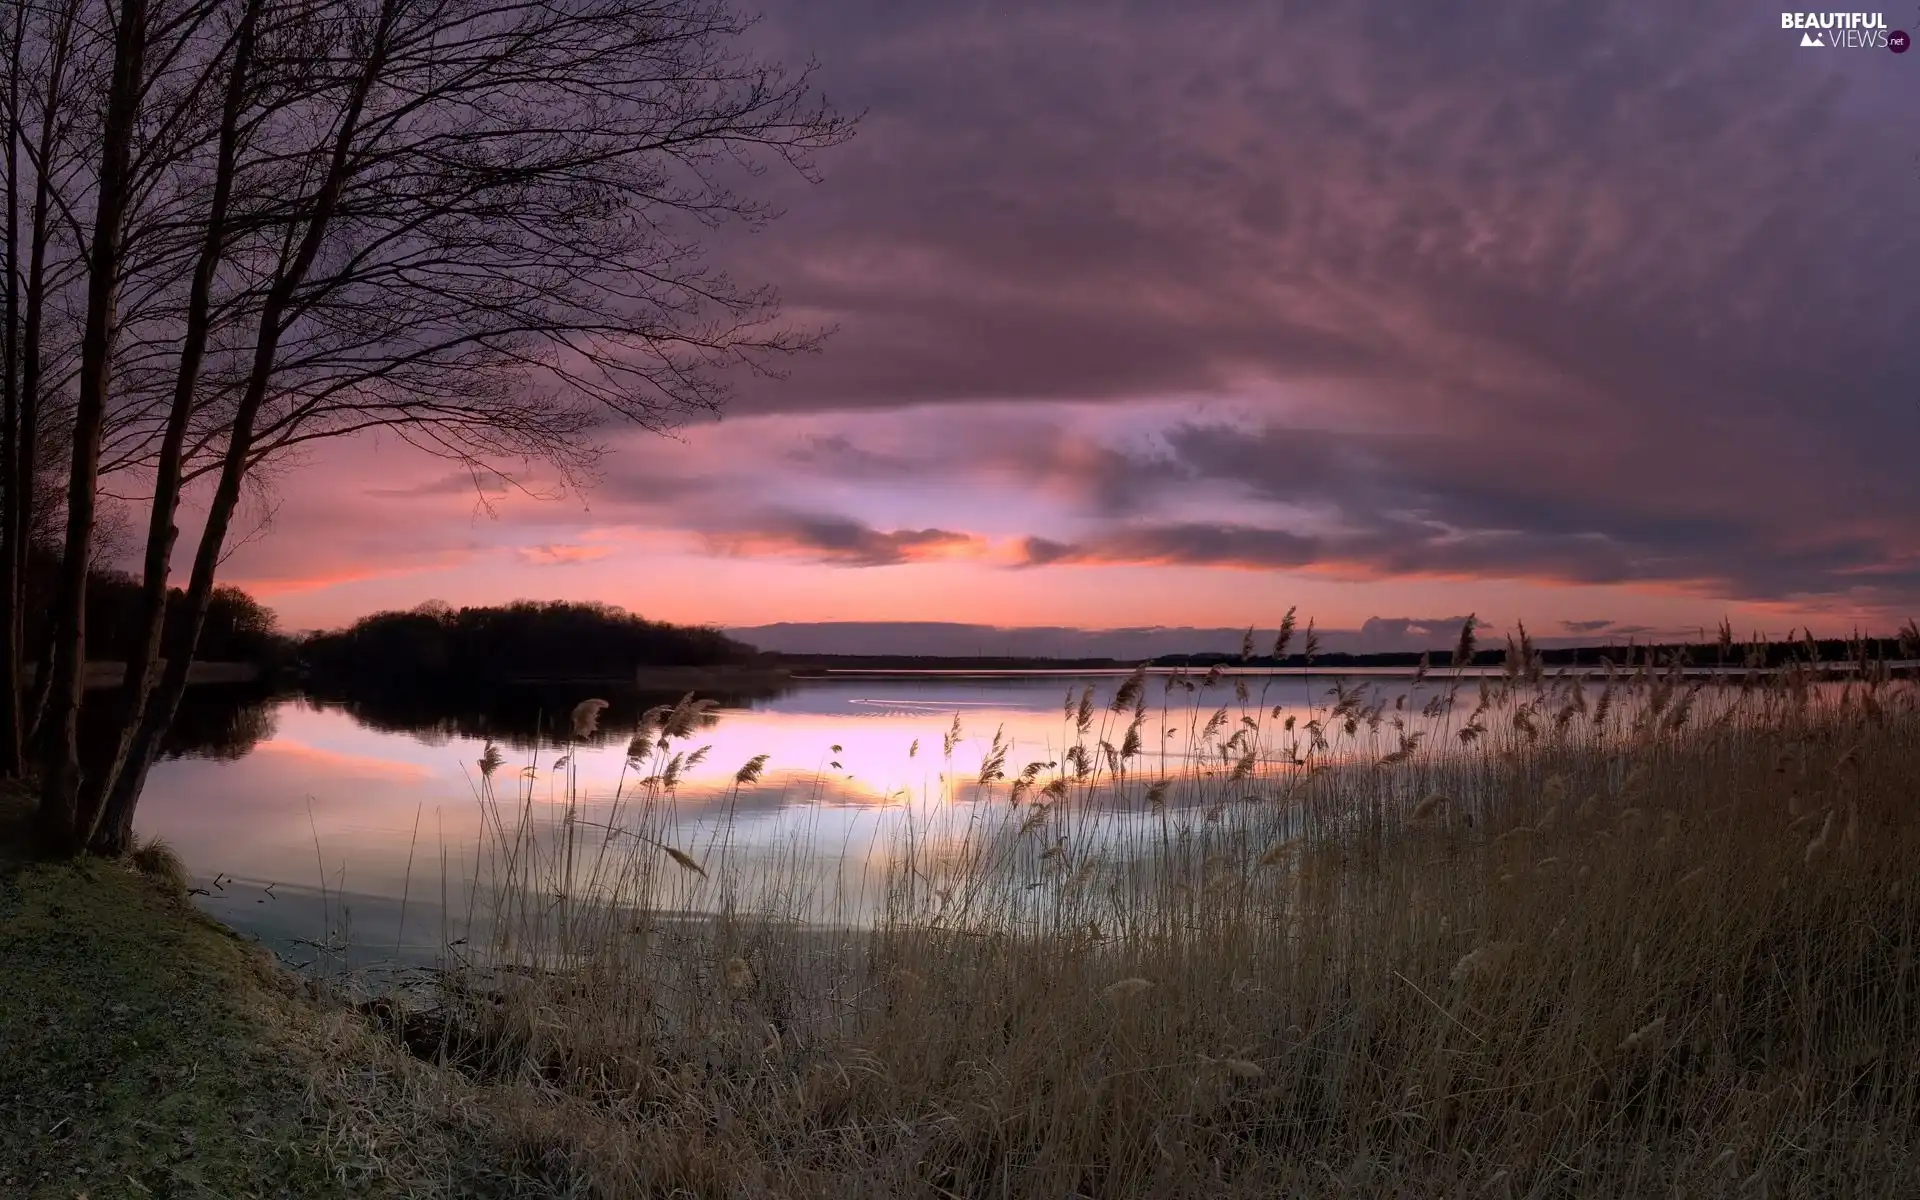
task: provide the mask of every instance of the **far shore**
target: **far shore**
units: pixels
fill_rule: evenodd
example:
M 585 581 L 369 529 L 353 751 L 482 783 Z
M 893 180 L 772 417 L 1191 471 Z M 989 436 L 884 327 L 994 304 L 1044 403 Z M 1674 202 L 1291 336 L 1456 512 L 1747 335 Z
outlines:
M 187 682 L 191 684 L 225 684 L 254 682 L 260 678 L 259 668 L 253 663 L 220 661 L 196 661 L 190 664 Z M 127 663 L 115 661 L 90 661 L 86 664 L 84 687 L 90 690 L 119 686 L 123 681 L 127 670 Z M 30 675 L 35 668 L 34 664 L 25 664 L 25 671 Z M 163 668 L 166 662 L 163 658 L 159 663 Z
M 644 689 L 696 689 L 734 687 L 775 686 L 789 682 L 795 674 L 789 667 L 742 665 L 677 666 L 640 666 L 629 677 L 609 676 L 588 678 L 574 677 L 517 677 L 510 681 L 517 684 L 592 683 L 616 684 L 625 683 Z
M 1140 667 L 1117 664 L 1082 666 L 1036 665 L 967 665 L 964 660 L 940 660 L 939 665 L 918 665 L 911 659 L 883 665 L 842 665 L 824 662 L 795 665 L 790 674 L 798 680 L 918 677 L 965 679 L 1124 677 L 1142 668 L 1148 676 L 1202 676 L 1213 671 L 1226 678 L 1322 678 L 1363 677 L 1379 679 L 1476 680 L 1501 678 L 1512 672 L 1503 665 L 1439 666 L 1424 670 L 1412 665 L 1330 664 L 1308 666 L 1220 665 L 1189 666 L 1157 664 Z M 1664 666 L 1659 673 L 1691 680 L 1762 678 L 1779 675 L 1792 668 L 1707 665 Z M 1579 665 L 1548 665 L 1540 668 L 1541 678 L 1598 681 L 1609 677 L 1605 666 Z M 1823 661 L 1812 666 L 1823 676 L 1846 676 L 1861 672 L 1859 663 Z M 1893 672 L 1910 673 L 1920 669 L 1920 660 L 1901 660 L 1879 664 Z
M 777 685 L 787 682 L 794 676 L 791 668 L 749 665 L 725 665 L 697 667 L 640 667 L 635 672 L 635 684 L 640 687 L 687 688 L 734 686 Z

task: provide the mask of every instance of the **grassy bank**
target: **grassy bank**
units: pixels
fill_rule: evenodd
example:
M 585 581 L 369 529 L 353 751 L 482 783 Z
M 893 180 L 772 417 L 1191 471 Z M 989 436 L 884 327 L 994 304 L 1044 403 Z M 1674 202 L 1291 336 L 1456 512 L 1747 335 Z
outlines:
M 266 951 L 195 911 L 185 898 L 179 864 L 163 852 L 146 849 L 129 862 L 44 863 L 23 856 L 29 805 L 16 793 L 0 791 L 0 1197 L 51 1200 L 163 1197 L 185 1200 L 356 1197 L 554 1197 L 586 1194 L 563 1157 L 547 1152 L 568 1105 L 515 1087 L 490 1087 L 414 1057 L 342 998 L 281 968 Z
M 350 1007 L 281 969 L 269 954 L 194 911 L 186 902 L 176 864 L 163 852 L 143 852 L 132 862 L 39 863 L 19 856 L 27 807 L 17 796 L 0 794 L 0 1196 L 56 1200 L 156 1197 L 202 1200 L 260 1198 L 565 1195 L 539 1156 L 525 1157 L 530 1120 L 507 1118 L 521 1097 L 488 1098 L 458 1077 L 407 1056 Z M 517 1131 L 509 1144 L 494 1135 L 507 1127 Z
M 192 913 L 164 885 L 117 863 L 38 864 L 13 861 L 0 868 L 0 1159 L 0 1195 L 50 1197 L 140 1195 L 200 1196 L 341 1195 L 322 1147 L 325 1134 L 305 1096 L 317 1053 L 315 1016 L 292 996 L 290 980 L 231 934 Z

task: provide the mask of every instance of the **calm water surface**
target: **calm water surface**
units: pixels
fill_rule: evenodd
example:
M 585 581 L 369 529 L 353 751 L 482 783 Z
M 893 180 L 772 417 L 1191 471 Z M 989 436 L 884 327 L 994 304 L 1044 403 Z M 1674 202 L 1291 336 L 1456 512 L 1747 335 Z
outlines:
M 192 695 L 171 756 L 156 766 L 139 813 L 139 830 L 169 840 L 193 871 L 207 911 L 296 961 L 312 958 L 311 942 L 345 940 L 366 956 L 428 961 L 458 928 L 481 845 L 478 761 L 490 737 L 507 757 L 494 780 L 503 791 L 529 787 L 535 811 L 558 812 L 570 773 L 592 819 L 605 819 L 616 790 L 630 796 L 637 773 L 626 764 L 627 743 L 643 708 L 674 697 L 614 695 L 598 736 L 582 744 L 558 735 L 581 689 L 531 697 L 326 701 L 300 697 L 245 699 L 209 687 Z M 714 725 L 687 740 L 684 748 L 710 747 L 702 764 L 686 772 L 671 804 L 672 841 L 705 862 L 722 853 L 736 863 L 757 854 L 795 857 L 837 903 L 871 908 L 882 862 L 907 830 L 986 819 L 971 802 L 982 762 L 1001 736 L 1008 777 L 1030 762 L 1057 762 L 1075 738 L 1062 700 L 1088 685 L 1096 689 L 1093 737 L 1119 742 L 1129 717 L 1107 712 L 1115 675 L 1044 675 L 857 677 L 798 682 L 771 694 L 726 697 Z M 1197 692 L 1149 679 L 1145 773 L 1177 772 L 1190 765 L 1187 741 L 1217 708 L 1260 716 L 1276 729 L 1275 706 L 1304 715 L 1310 702 L 1325 707 L 1332 678 L 1250 677 L 1244 703 L 1229 679 Z M 741 765 L 762 753 L 769 757 L 761 780 L 743 788 L 733 782 Z M 1411 691 L 1405 678 L 1364 680 L 1386 698 Z M 1431 683 L 1408 703 L 1414 709 L 1434 689 Z M 1381 730 L 1377 748 L 1391 748 L 1393 733 Z

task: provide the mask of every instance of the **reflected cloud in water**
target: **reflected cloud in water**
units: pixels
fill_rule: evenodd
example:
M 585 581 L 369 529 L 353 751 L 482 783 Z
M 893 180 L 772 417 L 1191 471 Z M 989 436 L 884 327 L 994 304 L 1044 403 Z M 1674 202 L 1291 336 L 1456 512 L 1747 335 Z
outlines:
M 574 704 L 592 693 L 583 689 L 503 692 L 461 707 L 442 697 L 328 698 L 199 691 L 141 805 L 139 830 L 171 841 L 209 893 L 202 901 L 215 915 L 300 960 L 296 940 L 327 941 L 324 897 L 348 895 L 353 938 L 416 959 L 443 940 L 442 923 L 468 909 L 467 887 L 483 857 L 479 759 L 491 739 L 506 756 L 493 781 L 503 796 L 524 790 L 537 823 L 561 812 L 571 783 L 582 800 L 581 821 L 615 824 L 661 756 L 637 766 L 627 755 L 646 709 L 680 698 L 656 693 L 602 694 L 610 702 L 592 739 L 557 739 Z M 994 756 L 1009 780 L 1035 763 L 1040 784 L 1062 768 L 1078 735 L 1067 697 L 1095 687 L 1087 745 L 1121 744 L 1134 715 L 1107 709 L 1117 678 L 1052 676 L 836 678 L 724 698 L 715 724 L 675 743 L 669 753 L 708 747 L 704 760 L 683 770 L 662 821 L 674 844 L 745 870 L 756 856 L 801 862 L 823 891 L 868 905 L 895 840 L 908 832 L 957 836 L 998 811 L 975 812 L 982 764 Z M 1153 776 L 1231 769 L 1226 761 L 1194 758 L 1199 727 L 1224 706 L 1228 726 L 1246 716 L 1278 730 L 1288 713 L 1304 717 L 1309 701 L 1326 704 L 1327 679 L 1252 681 L 1246 701 L 1237 700 L 1231 680 L 1197 695 L 1150 680 L 1133 804 Z M 756 783 L 736 783 L 741 766 L 763 754 L 767 765 Z M 1394 734 L 1361 730 L 1360 744 L 1390 749 Z M 1379 682 L 1388 704 L 1406 681 Z

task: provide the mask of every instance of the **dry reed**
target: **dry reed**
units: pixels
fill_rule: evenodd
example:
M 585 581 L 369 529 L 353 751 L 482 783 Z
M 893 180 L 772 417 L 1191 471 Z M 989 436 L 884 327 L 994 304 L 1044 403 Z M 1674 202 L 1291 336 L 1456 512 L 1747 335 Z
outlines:
M 1687 689 L 1673 667 L 1613 672 L 1591 710 L 1581 683 L 1544 674 L 1525 638 L 1477 700 L 1443 667 L 1394 705 L 1346 684 L 1298 725 L 1262 694 L 1216 722 L 1207 681 L 1169 680 L 1194 692 L 1188 765 L 1166 768 L 1119 736 L 1147 712 L 1141 673 L 1126 678 L 1100 726 L 1091 693 L 1069 694 L 1062 712 L 1078 739 L 1053 774 L 988 780 L 967 800 L 994 815 L 955 839 L 927 831 L 893 846 L 877 919 L 835 925 L 808 906 L 800 856 L 742 866 L 720 849 L 703 864 L 672 845 L 676 755 L 711 714 L 691 700 L 652 715 L 632 748 L 643 783 L 620 796 L 605 828 L 583 827 L 574 805 L 550 820 L 483 768 L 489 868 L 474 937 L 492 956 L 446 971 L 425 1053 L 514 1103 L 502 1136 L 536 1138 L 579 1194 L 611 1196 L 1069 1196 L 1890 1194 L 1920 1175 L 1920 992 L 1917 988 L 1920 726 L 1914 682 L 1872 672 L 1849 699 L 1805 665 L 1776 678 Z M 1431 717 L 1430 740 L 1406 742 L 1402 713 Z M 1375 734 L 1410 750 L 1397 758 L 1367 750 Z M 736 790 L 760 779 L 764 756 L 733 775 Z M 1475 652 L 1469 623 L 1453 661 Z

